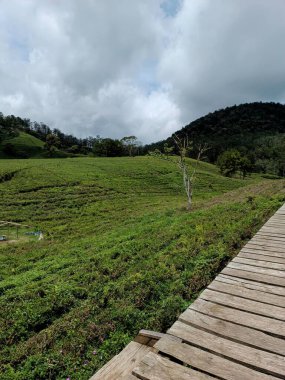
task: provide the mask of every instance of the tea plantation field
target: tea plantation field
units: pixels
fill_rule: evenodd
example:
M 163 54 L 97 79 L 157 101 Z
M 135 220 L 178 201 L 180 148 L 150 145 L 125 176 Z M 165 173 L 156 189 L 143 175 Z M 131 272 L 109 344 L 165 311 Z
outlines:
M 94 372 L 119 351 L 143 328 L 164 332 L 173 322 L 181 311 L 187 307 L 239 249 L 285 200 L 284 180 L 268 180 L 255 175 L 246 180 L 223 178 L 214 165 L 200 163 L 194 193 L 194 206 L 191 212 L 186 212 L 186 199 L 183 191 L 181 174 L 173 162 L 149 157 L 131 158 L 99 158 L 0 160 L 0 219 L 27 224 L 44 233 L 44 239 L 40 241 L 20 241 L 16 243 L 0 243 L 0 380 L 88 379 Z

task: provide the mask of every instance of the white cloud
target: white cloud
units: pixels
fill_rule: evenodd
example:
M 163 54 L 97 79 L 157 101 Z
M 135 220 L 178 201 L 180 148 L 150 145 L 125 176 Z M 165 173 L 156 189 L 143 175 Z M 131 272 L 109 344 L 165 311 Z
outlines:
M 231 104 L 257 100 L 284 101 L 285 75 L 284 71 L 285 57 L 284 43 L 285 31 L 284 17 L 285 5 L 284 0 L 250 0 L 246 1 L 226 0 L 147 0 L 143 1 L 123 0 L 63 0 L 59 1 L 43 0 L 0 0 L 0 97 L 1 111 L 6 114 L 13 114 L 44 122 L 78 136 L 95 135 L 118 137 L 135 133 L 142 141 L 147 142 L 164 138 L 196 117 L 213 110 Z
M 173 98 L 180 108 L 183 122 L 187 123 L 192 119 L 210 111 L 237 103 L 263 100 L 284 101 L 285 63 L 285 52 L 284 48 L 285 26 L 284 20 L 285 4 L 284 0 L 276 0 L 272 2 L 265 0 L 250 0 L 246 1 L 226 0 L 201 0 L 197 1 L 185 1 L 181 10 L 173 21 L 172 30 L 172 40 L 160 59 L 160 81 L 169 83 L 173 89 Z

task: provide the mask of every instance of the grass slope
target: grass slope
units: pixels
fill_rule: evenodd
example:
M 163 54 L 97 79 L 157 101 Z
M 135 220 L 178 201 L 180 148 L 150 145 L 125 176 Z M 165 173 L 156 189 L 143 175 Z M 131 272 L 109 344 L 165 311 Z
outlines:
M 15 157 L 16 156 L 31 157 L 36 156 L 40 156 L 43 152 L 44 142 L 37 138 L 31 135 L 24 132 L 19 132 L 18 136 L 11 139 L 5 140 L 0 144 L 0 158 L 5 158 L 9 157 L 3 152 L 3 146 L 7 143 L 11 144 L 13 147 Z
M 24 222 L 44 231 L 44 241 L 0 246 L 0 348 L 0 379 L 86 379 L 115 354 L 143 328 L 165 331 L 180 313 L 199 293 L 244 243 L 284 201 L 284 182 L 267 180 L 256 177 L 243 181 L 221 177 L 214 166 L 202 163 L 199 168 L 199 175 L 195 187 L 194 210 L 190 213 L 185 211 L 186 200 L 181 185 L 181 175 L 173 163 L 149 157 L 131 158 L 88 158 L 41 160 L 0 160 L 0 184 L 1 200 L 0 219 Z

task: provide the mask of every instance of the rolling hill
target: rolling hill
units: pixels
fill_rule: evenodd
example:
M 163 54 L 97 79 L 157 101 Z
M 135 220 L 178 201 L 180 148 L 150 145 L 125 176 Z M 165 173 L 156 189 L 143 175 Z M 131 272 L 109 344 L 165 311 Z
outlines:
M 44 149 L 45 143 L 40 139 L 28 133 L 22 131 L 18 131 L 18 136 L 14 137 L 3 140 L 0 144 L 0 159 L 7 159 L 12 158 L 16 159 L 27 158 L 48 158 L 48 152 Z M 65 152 L 57 148 L 55 148 L 52 154 L 52 157 L 56 158 L 60 158 L 73 157 L 77 155 Z
M 1 199 L 0 220 L 8 220 L 30 225 L 44 233 L 44 240 L 28 242 L 24 239 L 12 244 L 0 243 L 0 380 L 23 379 L 35 380 L 76 379 L 86 379 L 130 341 L 142 327 L 164 332 L 226 263 L 265 221 L 284 201 L 284 180 L 270 181 L 255 175 L 244 180 L 222 177 L 215 166 L 207 163 L 200 164 L 194 190 L 193 212 L 187 212 L 181 174 L 173 162 L 151 157 L 131 157 L 127 158 L 96 158 L 8 160 L 0 160 L 0 187 Z
M 18 136 L 6 139 L 0 143 L 0 158 L 7 158 L 11 157 L 23 158 L 38 157 L 43 155 L 44 151 L 44 142 L 37 138 L 27 133 L 20 131 Z
M 210 162 L 215 163 L 219 155 L 226 150 L 232 149 L 236 149 L 249 158 L 255 167 L 255 171 L 264 172 L 283 176 L 285 171 L 285 105 L 277 103 L 267 103 L 258 102 L 237 105 L 216 111 L 200 118 L 194 121 L 174 133 L 181 138 L 187 135 L 194 143 L 194 147 L 205 143 L 211 148 L 205 153 L 205 158 Z M 145 147 L 145 151 L 152 150 L 156 148 L 162 150 L 166 143 L 170 146 L 174 145 L 173 137 Z M 194 148 L 191 156 L 195 157 L 197 152 Z

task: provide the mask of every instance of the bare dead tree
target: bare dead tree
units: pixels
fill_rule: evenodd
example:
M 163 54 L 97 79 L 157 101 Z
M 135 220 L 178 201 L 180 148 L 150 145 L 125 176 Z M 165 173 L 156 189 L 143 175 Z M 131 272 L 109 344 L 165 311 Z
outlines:
M 179 154 L 178 165 L 183 175 L 183 183 L 184 187 L 187 197 L 187 209 L 190 210 L 192 206 L 193 188 L 193 183 L 195 179 L 198 165 L 200 160 L 203 155 L 209 148 L 207 145 L 200 144 L 198 147 L 198 152 L 196 160 L 195 165 L 190 173 L 189 168 L 186 161 L 186 157 L 188 157 L 189 153 L 193 148 L 193 143 L 189 140 L 188 135 L 182 139 L 175 135 L 174 134 L 173 138 L 176 145 L 178 149 Z

